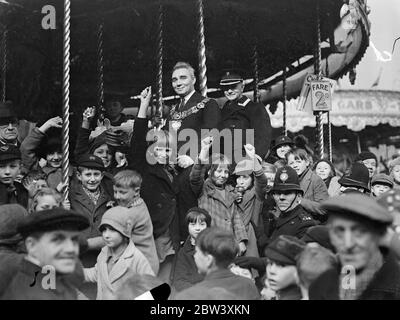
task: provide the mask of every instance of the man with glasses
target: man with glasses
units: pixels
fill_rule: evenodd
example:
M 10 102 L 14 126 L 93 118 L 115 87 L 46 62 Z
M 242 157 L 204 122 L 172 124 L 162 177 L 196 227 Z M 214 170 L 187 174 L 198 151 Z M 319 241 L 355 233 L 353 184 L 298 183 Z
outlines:
M 17 129 L 19 122 L 13 106 L 11 102 L 7 101 L 8 102 L 0 102 L 0 146 L 7 145 L 18 145 L 18 129 Z
M 231 130 L 232 134 L 232 151 L 235 151 L 239 154 L 235 157 L 233 152 L 231 158 L 241 157 L 243 154 L 243 145 L 249 143 L 255 146 L 256 154 L 264 158 L 268 151 L 270 145 L 272 130 L 268 113 L 265 107 L 262 103 L 254 102 L 247 98 L 243 93 L 245 86 L 243 77 L 237 73 L 233 72 L 226 72 L 220 82 L 221 89 L 228 100 L 223 106 L 221 116 L 221 121 L 219 127 L 220 130 L 227 128 Z M 254 141 L 246 141 L 246 129 L 254 129 Z M 242 140 L 239 139 L 240 135 L 234 137 L 234 130 L 241 129 L 241 134 Z M 237 163 L 242 159 L 231 159 Z

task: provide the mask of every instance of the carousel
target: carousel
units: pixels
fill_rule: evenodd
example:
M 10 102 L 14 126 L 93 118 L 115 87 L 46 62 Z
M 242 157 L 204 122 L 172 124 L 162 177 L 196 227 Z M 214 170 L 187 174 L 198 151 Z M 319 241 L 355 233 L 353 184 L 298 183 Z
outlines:
M 160 117 L 177 99 L 170 84 L 170 70 L 177 61 L 187 61 L 197 68 L 197 86 L 202 94 L 216 99 L 222 105 L 224 99 L 218 85 L 221 75 L 228 69 L 239 69 L 246 77 L 246 95 L 265 104 L 271 115 L 272 125 L 286 134 L 303 121 L 315 122 L 316 148 L 319 157 L 324 157 L 324 142 L 328 145 L 329 154 L 332 158 L 331 127 L 341 121 L 333 108 L 330 113 L 319 111 L 313 113 L 311 119 L 305 120 L 298 116 L 292 103 L 300 94 L 306 76 L 310 74 L 335 80 L 352 71 L 362 58 L 369 43 L 370 27 L 368 16 L 369 10 L 365 0 L 251 0 L 247 1 L 239 0 L 68 0 L 60 1 L 38 0 L 9 0 L 0 2 L 1 36 L 1 99 L 12 100 L 21 119 L 37 122 L 62 113 L 63 121 L 63 181 L 68 186 L 69 146 L 74 137 L 82 110 L 89 105 L 97 106 L 99 120 L 104 114 L 104 101 L 109 97 L 118 98 L 126 108 L 136 109 L 139 104 L 138 95 L 145 86 L 152 85 L 155 93 L 150 117 Z M 324 134 L 324 122 L 328 133 L 327 140 Z

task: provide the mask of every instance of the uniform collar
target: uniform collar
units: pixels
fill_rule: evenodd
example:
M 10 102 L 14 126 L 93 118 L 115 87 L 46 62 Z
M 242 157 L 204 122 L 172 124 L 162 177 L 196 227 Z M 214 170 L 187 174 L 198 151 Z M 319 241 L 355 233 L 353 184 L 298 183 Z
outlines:
M 241 96 L 243 97 L 241 97 L 237 100 L 236 101 L 237 104 L 242 107 L 246 107 L 249 102 L 251 101 L 250 99 L 243 95 Z
M 301 206 L 300 207 L 300 204 L 290 211 L 285 212 L 280 214 L 280 215 L 277 220 L 277 227 L 278 227 L 286 223 L 296 217 Z

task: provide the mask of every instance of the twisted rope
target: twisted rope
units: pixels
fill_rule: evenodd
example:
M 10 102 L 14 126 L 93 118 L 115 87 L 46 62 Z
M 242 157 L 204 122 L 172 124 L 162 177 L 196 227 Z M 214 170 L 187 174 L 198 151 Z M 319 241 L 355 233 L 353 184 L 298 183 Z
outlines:
M 258 86 L 259 80 L 259 74 L 258 57 L 258 53 L 257 46 L 255 43 L 253 51 L 253 63 L 254 81 L 254 99 L 253 97 L 254 102 L 259 102 L 260 100 L 260 94 Z
M 157 46 L 157 109 L 156 114 L 162 118 L 163 112 L 163 7 L 160 2 L 159 8 L 158 23 Z
M 198 33 L 199 39 L 198 48 L 199 70 L 199 86 L 200 92 L 203 96 L 207 96 L 207 78 L 206 74 L 207 70 L 206 63 L 206 55 L 205 38 L 204 21 L 203 4 L 203 0 L 197 0 L 198 6 Z
M 68 199 L 69 173 L 69 93 L 70 71 L 70 0 L 64 0 L 64 14 L 63 37 L 63 106 L 63 112 L 62 116 L 63 120 L 62 129 L 62 180 L 64 185 L 66 186 L 63 191 L 63 200 Z
M 2 42 L 2 54 L 3 52 L 2 59 L 2 101 L 5 102 L 6 100 L 6 86 L 7 66 L 7 41 L 8 31 L 6 28 L 3 33 Z
M 321 51 L 320 42 L 321 44 L 320 23 L 319 1 L 317 0 L 316 3 L 316 39 L 314 59 L 314 66 L 315 74 L 320 77 L 322 76 L 321 63 Z M 323 125 L 322 118 L 323 112 L 318 112 L 316 116 L 317 134 L 317 149 L 319 158 L 322 159 L 324 156 L 324 146 Z
M 98 82 L 98 102 L 97 104 L 100 112 L 99 113 L 99 120 L 102 121 L 104 120 L 104 111 L 105 113 L 104 104 L 104 71 L 103 48 L 103 23 L 100 23 L 98 28 L 97 39 L 97 45 L 98 43 L 97 50 L 97 60 Z
M 327 112 L 328 130 L 328 149 L 329 161 L 332 162 L 332 151 L 333 153 L 332 144 L 332 128 L 330 118 L 330 111 Z M 329 65 L 328 58 L 327 56 L 326 63 L 326 74 L 329 78 Z
M 286 65 L 285 68 L 283 70 L 283 133 L 286 137 L 287 135 L 287 118 L 286 114 L 287 108 L 287 102 L 286 104 L 287 98 L 287 89 L 286 76 L 287 78 L 286 71 Z

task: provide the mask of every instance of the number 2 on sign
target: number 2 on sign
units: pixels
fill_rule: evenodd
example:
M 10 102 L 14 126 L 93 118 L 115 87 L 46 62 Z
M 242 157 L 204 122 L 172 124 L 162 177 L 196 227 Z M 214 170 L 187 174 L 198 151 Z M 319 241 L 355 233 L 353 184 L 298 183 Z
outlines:
M 327 106 L 327 104 L 325 100 L 329 98 L 329 94 L 327 93 L 324 94 L 323 92 L 319 91 L 315 93 L 315 95 L 318 100 L 316 104 L 317 107 L 322 107 L 326 108 Z

